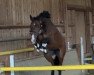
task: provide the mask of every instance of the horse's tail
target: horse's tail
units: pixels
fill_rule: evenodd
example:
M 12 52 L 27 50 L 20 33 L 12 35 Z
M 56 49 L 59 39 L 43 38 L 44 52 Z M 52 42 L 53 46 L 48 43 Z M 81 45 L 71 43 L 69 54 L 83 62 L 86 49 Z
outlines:
M 54 60 L 54 65 L 59 65 L 60 63 L 58 56 L 56 55 L 55 59 Z

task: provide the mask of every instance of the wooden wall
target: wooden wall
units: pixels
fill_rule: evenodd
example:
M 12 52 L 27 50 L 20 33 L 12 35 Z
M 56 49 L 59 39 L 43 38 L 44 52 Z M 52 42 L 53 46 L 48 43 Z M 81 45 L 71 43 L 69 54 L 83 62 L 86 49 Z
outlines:
M 29 16 L 30 14 L 34 16 L 38 15 L 38 14 L 44 10 L 46 10 L 50 12 L 52 16 L 52 20 L 57 23 L 59 20 L 60 15 L 59 17 L 60 13 L 59 15 L 60 11 L 60 8 L 62 4 L 62 0 L 0 0 L 0 12 L 1 10 L 0 15 L 0 25 L 29 25 L 30 23 Z
M 77 5 L 84 6 L 91 7 L 91 0 L 65 0 L 66 3 L 72 5 Z
M 92 19 L 91 20 L 92 25 L 91 29 L 92 27 L 92 37 L 94 37 L 94 0 L 91 0 L 91 5 L 93 10 L 92 11 L 92 17 L 91 15 Z
M 70 42 L 70 45 L 76 44 L 80 44 L 80 37 L 82 36 L 84 40 L 84 48 L 85 52 L 90 50 L 91 35 L 90 31 L 92 31 L 90 29 L 92 28 L 89 26 L 93 24 L 90 22 L 91 18 L 90 16 L 92 15 L 91 10 L 92 12 L 91 4 L 91 0 L 65 0 L 66 4 L 67 4 L 66 17 L 66 26 L 65 24 L 66 28 L 65 26 L 66 30 L 65 28 L 66 32 L 67 42 Z

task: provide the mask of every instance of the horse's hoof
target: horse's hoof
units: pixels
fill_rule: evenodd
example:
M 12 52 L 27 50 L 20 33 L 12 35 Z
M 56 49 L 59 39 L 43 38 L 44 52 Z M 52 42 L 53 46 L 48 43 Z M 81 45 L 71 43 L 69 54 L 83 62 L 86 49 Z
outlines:
M 47 46 L 47 43 L 43 43 L 42 46 L 45 47 Z
M 34 45 L 35 49 L 36 48 L 38 47 Z
M 47 53 L 47 50 L 44 50 L 45 53 Z

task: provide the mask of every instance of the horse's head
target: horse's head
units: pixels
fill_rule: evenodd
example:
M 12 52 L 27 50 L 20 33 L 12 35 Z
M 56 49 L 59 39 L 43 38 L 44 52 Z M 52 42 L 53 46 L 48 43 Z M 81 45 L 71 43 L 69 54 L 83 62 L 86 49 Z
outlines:
M 42 22 L 38 19 L 37 20 L 34 16 L 33 18 L 30 14 L 31 25 L 30 23 L 30 34 L 39 34 L 41 32 L 41 28 L 42 24 L 41 26 Z
M 43 11 L 43 12 L 38 15 L 39 16 L 33 17 L 30 15 L 31 24 L 30 25 L 30 33 L 32 37 L 31 40 L 34 45 L 35 41 L 36 43 L 37 36 L 46 31 L 46 27 L 45 20 L 43 19 L 50 18 L 50 14 L 46 11 Z M 32 40 L 33 40 L 34 41 L 32 41 Z
M 34 42 L 35 44 L 37 36 L 42 33 L 42 24 L 41 20 L 37 19 L 38 18 L 33 17 L 30 15 L 31 24 L 30 25 L 30 33 L 32 37 L 31 39 L 33 44 Z

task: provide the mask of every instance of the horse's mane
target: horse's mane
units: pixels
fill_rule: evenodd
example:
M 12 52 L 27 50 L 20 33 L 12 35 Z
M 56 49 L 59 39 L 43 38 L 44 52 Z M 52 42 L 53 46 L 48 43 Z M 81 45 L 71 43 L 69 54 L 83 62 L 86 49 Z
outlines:
M 50 15 L 51 14 L 47 11 L 45 11 L 41 12 L 38 16 L 32 18 L 36 19 L 47 18 L 51 18 Z
M 42 11 L 44 12 L 40 13 L 38 17 L 49 18 L 50 18 L 50 13 L 47 11 Z

